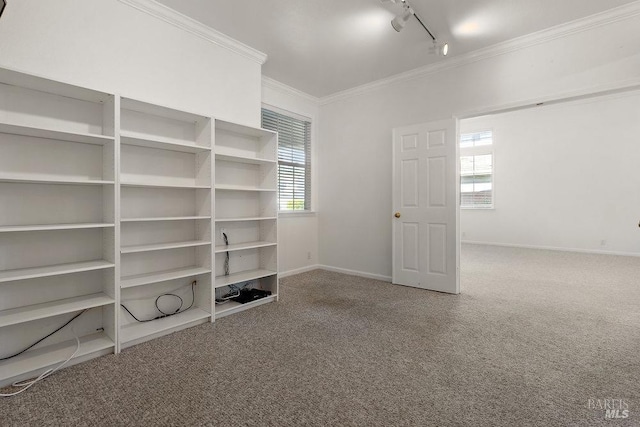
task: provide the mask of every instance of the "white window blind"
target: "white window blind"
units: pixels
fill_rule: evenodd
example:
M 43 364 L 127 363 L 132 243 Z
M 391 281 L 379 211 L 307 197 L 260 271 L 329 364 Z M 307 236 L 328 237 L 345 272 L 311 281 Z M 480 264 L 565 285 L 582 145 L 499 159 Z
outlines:
M 278 145 L 278 205 L 280 211 L 311 210 L 311 153 L 310 140 L 311 122 L 302 120 L 262 108 L 262 127 L 279 133 Z
M 492 148 L 493 140 L 493 136 L 491 131 L 484 131 L 468 134 L 462 134 L 460 142 L 461 151 L 460 164 L 460 204 L 461 208 L 469 208 L 473 209 L 492 208 L 494 203 L 493 180 L 494 169 Z

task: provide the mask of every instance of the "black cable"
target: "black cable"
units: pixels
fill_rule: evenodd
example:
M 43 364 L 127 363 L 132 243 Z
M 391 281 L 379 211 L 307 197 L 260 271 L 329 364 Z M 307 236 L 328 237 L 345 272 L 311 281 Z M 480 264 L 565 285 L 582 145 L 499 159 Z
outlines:
M 88 310 L 87 308 L 76 315 L 64 324 L 49 334 L 44 337 L 40 339 L 23 350 L 13 355 L 2 358 L 0 358 L 0 361 L 2 361 L 10 359 L 20 355 L 25 352 L 32 348 L 68 325 L 74 320 L 80 316 Z
M 180 311 L 183 305 L 183 300 L 179 295 L 169 293 L 163 294 L 157 297 L 155 301 L 155 305 L 158 310 L 162 314 L 151 319 L 139 320 L 124 304 L 120 304 L 123 309 L 128 313 L 129 313 L 134 320 L 140 323 L 148 322 L 168 317 L 182 313 L 192 308 L 195 302 L 195 286 L 198 281 L 194 281 L 191 283 L 192 297 L 192 301 L 190 305 L 184 310 Z M 158 300 L 164 296 L 172 296 L 178 298 L 181 302 L 180 306 L 176 312 L 167 314 L 160 310 L 158 306 Z
M 224 275 L 229 277 L 230 273 L 230 254 L 227 250 L 224 265 Z M 229 244 L 228 236 L 223 231 L 223 238 L 226 246 L 230 245 Z
M 184 300 L 179 296 L 174 294 L 166 293 L 168 294 L 163 294 L 157 297 L 155 301 L 155 305 L 157 310 L 164 315 L 167 315 L 174 314 L 180 311 L 184 303 Z M 179 307 L 176 309 L 174 313 L 166 313 L 159 308 L 158 303 L 158 302 L 162 296 L 163 297 L 166 296 L 173 297 L 179 299 L 180 303 Z

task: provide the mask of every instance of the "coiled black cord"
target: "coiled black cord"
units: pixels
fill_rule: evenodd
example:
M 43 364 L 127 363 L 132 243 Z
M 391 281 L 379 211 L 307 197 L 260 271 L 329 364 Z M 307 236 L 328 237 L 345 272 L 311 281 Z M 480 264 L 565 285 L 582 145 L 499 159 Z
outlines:
M 179 314 L 184 312 L 192 308 L 194 304 L 195 300 L 195 286 L 198 282 L 194 280 L 191 284 L 192 296 L 192 300 L 190 305 L 185 309 L 181 311 L 184 301 L 181 297 L 175 294 L 169 293 L 162 294 L 157 297 L 155 301 L 155 308 L 162 314 L 159 316 L 157 316 L 151 319 L 139 320 L 124 304 L 120 304 L 123 309 L 136 321 L 142 323 L 148 322 Z M 167 296 L 178 298 L 180 301 L 180 305 L 176 311 L 172 313 L 166 313 L 161 310 L 158 305 L 159 298 Z

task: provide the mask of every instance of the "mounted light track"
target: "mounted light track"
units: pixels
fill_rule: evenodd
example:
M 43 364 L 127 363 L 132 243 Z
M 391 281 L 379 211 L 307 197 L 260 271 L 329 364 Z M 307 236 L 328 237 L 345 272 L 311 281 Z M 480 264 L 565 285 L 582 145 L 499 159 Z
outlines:
M 424 23 L 422 19 L 417 15 L 407 0 L 381 0 L 382 3 L 386 3 L 390 2 L 402 4 L 402 12 L 398 14 L 392 19 L 391 24 L 396 32 L 400 32 L 413 15 L 416 19 L 429 35 L 433 43 L 433 46 L 429 52 L 444 56 L 447 56 L 449 49 L 448 43 L 440 43 Z

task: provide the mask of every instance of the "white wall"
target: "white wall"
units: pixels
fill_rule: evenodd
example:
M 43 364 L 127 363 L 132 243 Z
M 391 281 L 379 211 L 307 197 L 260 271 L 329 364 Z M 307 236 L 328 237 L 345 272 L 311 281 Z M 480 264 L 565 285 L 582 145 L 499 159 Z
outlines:
M 0 66 L 82 86 L 213 116 L 252 125 L 259 125 L 261 94 L 261 64 L 149 15 L 116 0 L 87 1 L 83 0 L 19 0 L 9 2 L 0 21 Z
M 462 133 L 490 129 L 494 132 L 494 160 L 495 210 L 461 210 L 462 241 L 580 250 L 640 254 L 640 193 L 636 177 L 640 155 L 640 91 L 627 93 L 528 109 L 506 113 L 462 120 L 459 128 Z
M 395 127 L 446 118 L 469 111 L 553 97 L 576 91 L 597 90 L 605 85 L 618 82 L 640 81 L 640 38 L 637 30 L 640 26 L 640 15 L 634 14 L 627 19 L 615 20 L 605 25 L 594 25 L 585 31 L 574 31 L 563 37 L 548 37 L 545 42 L 528 45 L 516 50 L 505 49 L 501 54 L 478 60 L 470 59 L 465 65 L 399 81 L 393 84 L 332 98 L 320 108 L 322 147 L 318 160 L 320 181 L 319 245 L 321 264 L 386 277 L 391 276 L 391 130 Z
M 314 268 L 318 263 L 318 181 L 317 154 L 319 150 L 319 105 L 317 99 L 270 79 L 263 79 L 262 98 L 265 107 L 275 107 L 285 113 L 289 112 L 310 119 L 312 123 L 311 135 L 312 155 L 311 161 L 312 179 L 312 213 L 279 213 L 279 270 L 285 275 Z

